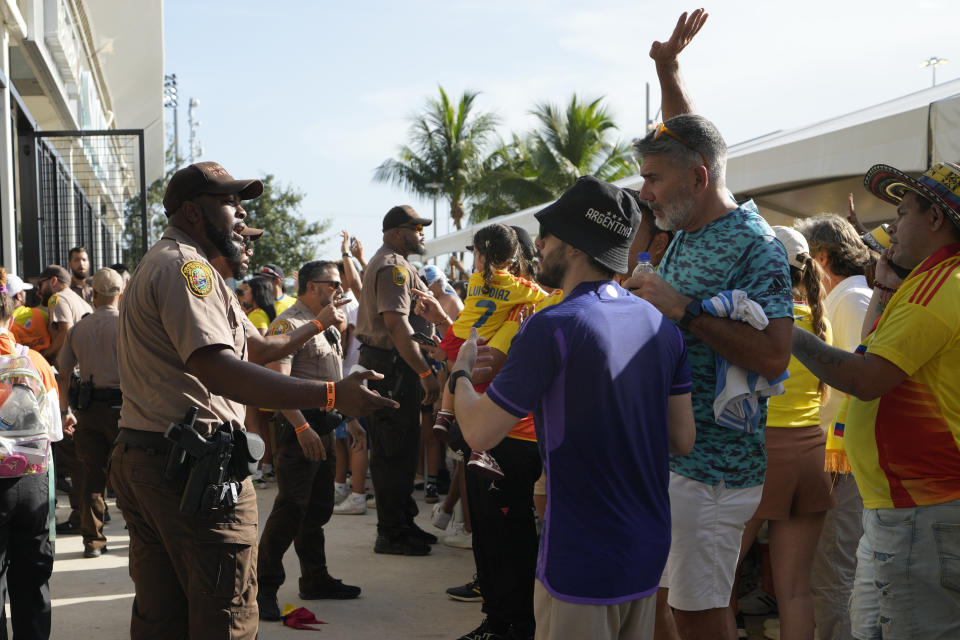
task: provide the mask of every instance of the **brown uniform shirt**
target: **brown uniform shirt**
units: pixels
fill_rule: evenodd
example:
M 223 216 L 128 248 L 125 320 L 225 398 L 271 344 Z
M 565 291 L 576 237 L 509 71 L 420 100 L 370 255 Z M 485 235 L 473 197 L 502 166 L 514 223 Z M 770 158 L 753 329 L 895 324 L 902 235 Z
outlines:
M 52 295 L 48 301 L 48 309 L 49 323 L 66 322 L 73 325 L 77 324 L 82 317 L 93 312 L 93 308 L 84 300 L 68 287 L 63 290 Z
M 386 311 L 392 311 L 407 314 L 413 329 L 429 336 L 433 331 L 431 325 L 424 319 L 414 313 L 416 300 L 409 290 L 416 289 L 427 292 L 428 289 L 419 276 L 417 270 L 400 254 L 385 243 L 369 261 L 363 276 L 363 286 L 359 302 L 356 330 L 357 339 L 362 343 L 374 347 L 385 349 L 393 349 L 394 345 L 381 314 Z
M 196 350 L 213 345 L 225 346 L 241 359 L 247 359 L 247 345 L 243 312 L 234 294 L 208 261 L 201 249 L 184 231 L 168 226 L 161 238 L 145 255 L 125 290 L 120 306 L 118 344 L 119 367 L 123 400 L 120 427 L 147 431 L 164 432 L 171 422 L 180 422 L 191 404 L 199 408 L 196 426 L 200 433 L 207 435 L 221 423 L 231 423 L 236 427 L 243 427 L 244 405 L 211 393 L 197 378 L 186 371 L 186 362 Z
M 120 389 L 117 349 L 117 340 L 119 313 L 116 307 L 102 306 L 81 320 L 69 330 L 64 344 L 58 354 L 57 366 L 60 371 L 71 371 L 79 363 L 81 381 L 86 382 L 92 380 L 94 386 L 99 389 Z
M 71 282 L 70 289 L 89 304 L 93 305 L 93 289 L 91 284 L 92 278 L 88 278 L 83 281 L 82 286 Z
M 292 354 L 280 360 L 280 362 L 291 366 L 290 376 L 303 379 L 330 381 L 340 381 L 342 374 L 342 355 L 339 342 L 333 347 L 322 332 L 313 337 Z M 271 324 L 266 335 L 284 335 L 311 321 L 316 316 L 303 302 L 299 300 L 281 314 Z

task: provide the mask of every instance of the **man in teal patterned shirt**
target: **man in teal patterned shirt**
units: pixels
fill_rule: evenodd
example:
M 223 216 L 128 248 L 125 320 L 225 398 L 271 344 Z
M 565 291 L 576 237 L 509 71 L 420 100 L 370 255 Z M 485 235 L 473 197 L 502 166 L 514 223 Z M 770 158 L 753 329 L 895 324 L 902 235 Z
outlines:
M 759 505 L 767 462 L 762 430 L 750 434 L 717 425 L 713 409 L 716 382 L 715 355 L 771 380 L 785 372 L 791 355 L 792 297 L 786 252 L 751 200 L 737 205 L 725 184 L 726 144 L 714 125 L 694 112 L 680 78 L 677 56 L 704 23 L 706 15 L 699 9 L 688 17 L 684 13 L 669 41 L 651 46 L 661 84 L 664 121 L 634 146 L 642 159 L 640 196 L 653 209 L 657 227 L 677 232 L 659 267 L 659 274 L 643 274 L 624 283 L 683 328 L 693 380 L 693 400 L 697 429 L 695 448 L 688 456 L 672 458 L 670 491 L 673 526 L 671 550 L 661 584 L 664 598 L 675 611 L 672 621 L 666 606 L 661 607 L 658 625 L 665 634 L 675 621 L 683 639 L 737 637 L 733 616 L 728 608 L 744 526 Z M 725 290 L 740 289 L 761 306 L 770 321 L 764 330 L 756 330 L 746 323 L 701 313 L 701 302 Z M 761 424 L 765 423 L 766 401 L 761 402 Z

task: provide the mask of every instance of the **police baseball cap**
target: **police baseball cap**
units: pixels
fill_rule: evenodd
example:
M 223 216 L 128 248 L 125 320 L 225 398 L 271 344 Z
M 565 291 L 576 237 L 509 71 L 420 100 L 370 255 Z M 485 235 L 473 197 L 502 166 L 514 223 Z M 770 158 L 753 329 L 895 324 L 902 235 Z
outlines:
M 69 284 L 72 280 L 70 273 L 63 267 L 59 265 L 50 265 L 38 275 L 28 279 L 31 283 L 36 284 L 42 281 L 55 277 L 61 282 Z
M 123 278 L 117 271 L 111 268 L 102 268 L 95 273 L 92 280 L 92 287 L 94 291 L 104 296 L 111 297 L 117 297 L 122 293 L 123 287 Z
M 601 264 L 616 273 L 627 272 L 629 250 L 641 220 L 640 210 L 632 197 L 623 189 L 592 176 L 582 176 L 553 203 L 535 214 L 543 230 L 587 254 Z
M 263 183 L 259 180 L 236 180 L 217 162 L 200 162 L 188 166 L 177 171 L 169 181 L 163 200 L 163 205 L 168 217 L 176 212 L 184 202 L 203 194 L 237 194 L 241 200 L 249 200 L 260 196 L 263 191 Z
M 383 220 L 383 231 L 385 232 L 391 229 L 399 227 L 408 224 L 427 226 L 432 225 L 432 220 L 419 217 L 414 209 L 407 205 L 392 207 L 385 216 Z

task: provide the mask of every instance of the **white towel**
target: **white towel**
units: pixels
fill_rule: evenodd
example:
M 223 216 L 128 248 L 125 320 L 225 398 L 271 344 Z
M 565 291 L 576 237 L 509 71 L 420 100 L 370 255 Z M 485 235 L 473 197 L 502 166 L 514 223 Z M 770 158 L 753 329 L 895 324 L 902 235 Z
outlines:
M 790 377 L 787 371 L 774 380 L 768 380 L 759 374 L 731 364 L 717 353 L 715 357 L 717 379 L 715 388 L 714 415 L 718 424 L 731 429 L 751 433 L 761 430 L 759 399 L 784 393 L 783 381 Z M 768 319 L 759 304 L 749 299 L 743 290 L 725 291 L 702 303 L 703 310 L 716 317 L 726 317 L 747 323 L 757 330 L 762 330 L 768 325 Z

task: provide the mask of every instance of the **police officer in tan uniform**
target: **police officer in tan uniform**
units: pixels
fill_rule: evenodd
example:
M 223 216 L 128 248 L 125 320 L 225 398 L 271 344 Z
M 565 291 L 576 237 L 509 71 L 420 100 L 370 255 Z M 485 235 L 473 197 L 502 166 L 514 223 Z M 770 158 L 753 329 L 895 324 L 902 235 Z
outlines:
M 121 276 L 112 269 L 106 268 L 97 272 L 92 279 L 94 312 L 84 317 L 68 332 L 57 361 L 60 404 L 65 431 L 75 425 L 74 440 L 76 451 L 83 468 L 81 475 L 72 479 L 81 491 L 80 518 L 84 544 L 84 557 L 95 558 L 106 552 L 106 538 L 103 532 L 106 510 L 103 494 L 106 486 L 106 469 L 109 452 L 118 434 L 119 411 L 122 400 L 117 359 L 118 306 L 123 284 Z M 80 384 L 75 414 L 68 406 L 68 391 L 71 374 L 79 363 Z
M 336 463 L 331 431 L 340 418 L 334 419 L 322 411 L 283 410 L 277 414 L 274 431 L 277 442 L 274 458 L 278 493 L 260 539 L 258 565 L 260 619 L 277 620 L 281 617 L 276 592 L 284 581 L 283 556 L 293 541 L 300 564 L 299 596 L 303 599 L 348 599 L 357 597 L 361 590 L 329 575 L 326 564 L 324 526 L 330 519 L 334 504 L 334 479 Z M 337 326 L 345 330 L 347 317 L 332 303 L 343 294 L 338 269 L 334 262 L 314 261 L 304 265 L 298 272 L 298 297 L 296 302 L 273 321 L 267 334 L 282 335 L 316 319 L 331 327 L 310 340 L 292 355 L 269 365 L 271 369 L 296 378 L 311 380 L 337 380 L 341 378 L 342 352 Z M 349 428 L 356 447 L 365 447 L 365 433 L 354 420 Z
M 412 495 L 420 441 L 419 408 L 421 404 L 430 405 L 439 397 L 440 389 L 436 376 L 412 336 L 416 331 L 428 336 L 433 335 L 432 326 L 414 312 L 415 302 L 411 290 L 429 291 L 414 268 L 406 259 L 410 253 L 422 254 L 425 250 L 423 228 L 432 221 L 420 217 L 410 206 L 396 206 L 387 213 L 383 222 L 383 245 L 370 260 L 364 273 L 356 331 L 360 344 L 360 365 L 383 372 L 386 378 L 369 386 L 401 403 L 399 409 L 377 411 L 368 421 L 371 444 L 371 475 L 374 485 L 378 519 L 375 553 L 426 555 L 437 539 L 413 523 L 418 510 Z
M 244 211 L 240 200 L 260 196 L 264 185 L 258 180 L 234 180 L 218 163 L 201 162 L 177 171 L 168 184 L 163 203 L 170 223 L 160 239 L 143 258 L 128 285 L 121 304 L 118 339 L 119 368 L 123 395 L 119 437 L 111 456 L 110 479 L 130 532 L 130 573 L 135 585 L 131 630 L 132 639 L 153 638 L 253 639 L 258 626 L 256 565 L 257 521 L 256 497 L 249 477 L 242 479 L 234 506 L 224 506 L 207 517 L 185 514 L 179 509 L 185 483 L 165 479 L 164 471 L 171 443 L 162 435 L 171 423 L 180 423 L 191 406 L 198 408 L 194 427 L 201 436 L 209 436 L 224 423 L 234 430 L 243 429 L 243 401 L 259 406 L 292 407 L 331 407 L 356 416 L 394 403 L 367 390 L 361 381 L 381 378 L 376 374 L 353 375 L 337 383 L 293 379 L 248 362 L 246 315 L 211 260 L 223 258 L 228 265 L 241 265 Z
M 71 277 L 67 269 L 58 265 L 49 265 L 40 275 L 30 279 L 37 288 L 43 303 L 48 309 L 48 328 L 51 339 L 50 345 L 40 352 L 52 363 L 56 362 L 56 358 L 66 338 L 67 332 L 84 316 L 93 312 L 92 307 L 70 289 Z M 63 440 L 54 444 L 56 474 L 60 477 L 65 475 L 70 476 L 72 484 L 70 488 L 69 499 L 71 510 L 69 518 L 56 526 L 56 532 L 62 535 L 79 533 L 81 528 L 82 482 L 83 466 L 77 455 L 73 436 L 65 431 Z

